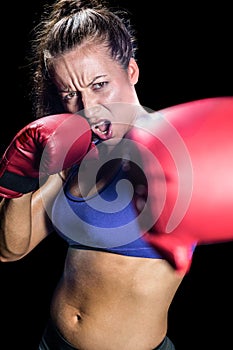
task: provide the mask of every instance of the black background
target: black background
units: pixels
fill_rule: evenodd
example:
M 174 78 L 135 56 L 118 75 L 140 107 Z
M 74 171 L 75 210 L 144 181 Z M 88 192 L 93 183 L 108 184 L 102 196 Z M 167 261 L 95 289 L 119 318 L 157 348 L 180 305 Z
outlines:
M 233 96 L 233 64 L 232 42 L 233 26 L 230 5 L 223 1 L 206 6 L 197 2 L 176 3 L 156 2 L 145 0 L 136 4 L 132 1 L 117 0 L 112 2 L 114 6 L 122 6 L 129 9 L 132 14 L 132 21 L 136 29 L 139 44 L 138 61 L 140 72 L 140 78 L 137 89 L 141 103 L 148 108 L 155 110 L 184 102 L 208 97 L 225 96 Z M 169 335 L 175 344 L 177 350 L 229 349 L 232 345 L 232 326 L 231 317 L 233 310 L 232 264 L 233 260 L 233 243 L 225 243 L 198 247 L 194 254 L 191 270 L 186 276 L 174 299 L 169 312 Z M 0 346 L 1 350 L 27 349 L 35 350 L 48 316 L 50 300 L 55 286 L 62 271 L 66 247 L 60 238 L 52 234 L 25 258 L 18 262 L 1 264 L 0 269 Z M 32 119 L 31 106 L 28 97 L 28 69 L 26 65 L 26 57 L 30 48 L 30 32 L 37 22 L 42 6 L 46 1 L 34 1 L 4 4 L 2 10 L 2 20 L 5 16 L 6 23 L 1 22 L 2 30 L 1 46 L 2 66 L 1 82 L 2 86 L 2 106 L 1 149 L 5 147 L 17 131 Z

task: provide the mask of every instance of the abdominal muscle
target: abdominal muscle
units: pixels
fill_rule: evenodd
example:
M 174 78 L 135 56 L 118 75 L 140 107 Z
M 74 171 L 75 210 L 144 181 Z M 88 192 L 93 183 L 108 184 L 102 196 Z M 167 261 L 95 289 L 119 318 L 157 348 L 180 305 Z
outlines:
M 73 346 L 81 350 L 150 350 L 157 346 L 165 337 L 167 329 L 167 311 L 174 295 L 182 279 L 165 260 L 133 257 L 128 257 L 110 253 L 90 250 L 80 250 L 69 248 L 63 276 L 55 292 L 51 307 L 51 317 L 62 336 Z

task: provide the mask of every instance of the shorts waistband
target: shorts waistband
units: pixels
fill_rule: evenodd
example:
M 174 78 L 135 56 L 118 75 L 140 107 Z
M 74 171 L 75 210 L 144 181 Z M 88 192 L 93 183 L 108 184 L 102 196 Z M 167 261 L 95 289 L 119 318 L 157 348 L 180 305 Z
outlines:
M 80 349 L 74 347 L 66 341 L 56 328 L 51 320 L 48 323 L 41 340 L 38 350 L 78 350 Z M 155 348 L 151 350 L 175 350 L 175 347 L 171 340 L 166 336 L 162 342 Z
M 167 335 L 162 342 L 155 348 L 152 350 L 175 350 L 175 347 L 173 343 Z

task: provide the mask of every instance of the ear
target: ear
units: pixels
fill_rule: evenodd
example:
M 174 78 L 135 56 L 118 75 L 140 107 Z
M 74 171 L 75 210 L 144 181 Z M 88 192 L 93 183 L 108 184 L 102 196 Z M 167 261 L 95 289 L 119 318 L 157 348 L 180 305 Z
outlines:
M 132 85 L 134 85 L 138 82 L 139 72 L 139 68 L 134 58 L 131 58 L 129 62 L 128 69 L 128 76 L 130 81 Z

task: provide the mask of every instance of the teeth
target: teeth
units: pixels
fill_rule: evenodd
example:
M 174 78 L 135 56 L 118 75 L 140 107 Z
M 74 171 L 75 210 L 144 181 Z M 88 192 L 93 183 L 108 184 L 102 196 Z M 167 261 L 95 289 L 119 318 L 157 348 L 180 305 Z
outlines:
M 110 124 L 111 124 L 110 122 L 105 120 L 106 121 L 99 121 L 101 122 L 94 124 L 96 125 L 93 125 L 94 128 L 98 130 L 98 132 L 102 134 L 103 135 L 107 134 L 109 129 Z M 104 127 L 105 130 L 101 130 L 104 129 L 100 127 Z
M 103 134 L 103 135 L 107 134 L 107 129 L 106 131 L 102 131 L 99 129 L 100 128 L 96 126 L 95 129 L 98 129 L 99 133 Z
M 96 129 L 97 127 L 108 123 L 106 121 L 102 121 L 100 122 L 95 124 Z

